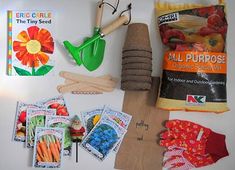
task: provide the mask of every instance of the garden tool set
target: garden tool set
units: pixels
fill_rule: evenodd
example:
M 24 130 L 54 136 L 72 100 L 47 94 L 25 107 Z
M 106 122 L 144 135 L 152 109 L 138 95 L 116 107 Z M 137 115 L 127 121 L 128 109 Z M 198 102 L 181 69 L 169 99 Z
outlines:
M 65 47 L 79 66 L 82 64 L 86 67 L 87 70 L 92 71 L 96 70 L 101 64 L 103 60 L 105 49 L 106 41 L 102 38 L 105 36 L 109 34 L 118 28 L 122 25 L 128 22 L 128 17 L 125 15 L 121 15 L 115 20 L 107 26 L 103 28 L 101 28 L 101 24 L 103 12 L 103 6 L 100 1 L 97 6 L 96 25 L 95 23 L 94 35 L 90 38 L 86 38 L 85 40 L 80 46 L 76 47 L 73 45 L 68 41 L 64 41 L 64 45 Z

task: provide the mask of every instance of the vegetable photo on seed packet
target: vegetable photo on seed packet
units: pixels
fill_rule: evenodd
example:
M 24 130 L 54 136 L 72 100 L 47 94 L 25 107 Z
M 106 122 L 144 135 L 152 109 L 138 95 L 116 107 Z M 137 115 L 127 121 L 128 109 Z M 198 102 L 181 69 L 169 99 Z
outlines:
M 90 134 L 89 133 L 100 119 L 102 113 L 104 109 L 104 105 L 103 107 L 97 107 L 96 109 L 92 109 L 88 111 L 81 112 L 82 121 L 84 125 L 86 133 L 86 134 Z
M 45 124 L 46 116 L 50 115 L 54 115 L 56 114 L 56 110 L 54 109 L 28 109 L 27 112 L 26 129 L 26 147 L 28 148 L 32 148 L 34 144 L 35 132 L 36 127 L 45 127 Z
M 34 149 L 33 156 L 33 167 L 48 168 L 60 168 L 61 166 L 61 161 L 64 145 L 63 147 L 64 141 L 64 129 L 62 128 L 51 128 L 41 127 L 37 127 L 35 133 Z
M 48 108 L 49 109 L 56 109 L 56 115 L 63 116 L 69 116 L 69 111 L 68 113 L 67 105 L 66 105 L 64 97 L 61 95 L 53 98 L 48 99 L 38 102 L 38 104 L 42 105 Z
M 14 141 L 25 142 L 26 134 L 26 123 L 27 117 L 26 119 L 27 113 L 27 109 L 37 109 L 44 108 L 43 106 L 34 104 L 28 104 L 21 102 L 17 102 L 16 115 L 15 119 L 13 135 L 13 139 Z
M 126 129 L 127 129 L 132 118 L 132 116 L 126 113 L 120 111 L 116 111 L 118 110 L 112 108 L 109 106 L 105 106 L 104 110 L 103 110 L 102 114 L 107 114 L 107 116 L 108 116 L 116 122 L 121 126 Z
M 71 125 L 71 118 L 67 116 L 58 116 L 55 115 L 51 116 L 46 116 L 46 127 L 57 128 L 63 128 L 65 132 L 64 133 L 64 150 L 63 155 L 66 156 L 71 156 L 72 145 L 72 141 L 70 133 L 70 129 L 69 128 Z
M 126 113 L 115 110 L 112 108 L 108 106 L 105 106 L 104 110 L 102 114 L 103 115 L 101 116 L 106 115 L 110 118 L 116 122 L 121 126 L 127 130 L 132 118 L 132 116 Z M 117 153 L 119 149 L 122 142 L 122 139 L 113 150 L 116 154 Z
M 96 158 L 101 161 L 103 161 L 107 156 L 110 152 L 124 136 L 127 131 L 127 130 L 111 119 L 106 115 L 103 115 L 100 120 L 91 131 L 83 140 L 81 144 L 82 149 L 83 148 L 91 154 Z

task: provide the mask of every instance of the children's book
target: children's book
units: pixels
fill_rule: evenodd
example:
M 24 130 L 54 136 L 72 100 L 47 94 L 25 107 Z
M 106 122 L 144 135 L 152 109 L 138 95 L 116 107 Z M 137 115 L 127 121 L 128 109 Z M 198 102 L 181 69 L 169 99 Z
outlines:
M 52 74 L 54 65 L 54 56 L 53 58 L 54 50 L 54 42 L 55 42 L 53 29 L 54 25 L 53 13 L 50 11 L 8 11 L 8 44 L 7 65 L 7 69 L 8 75 L 17 76 L 41 76 L 45 75 L 49 73 Z

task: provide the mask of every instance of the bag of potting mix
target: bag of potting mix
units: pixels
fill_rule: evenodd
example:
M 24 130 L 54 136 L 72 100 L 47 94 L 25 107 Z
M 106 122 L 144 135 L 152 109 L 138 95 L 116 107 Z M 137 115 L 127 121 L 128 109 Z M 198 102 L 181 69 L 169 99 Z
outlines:
M 163 59 L 163 71 L 160 91 L 156 107 L 167 110 L 175 110 L 196 111 L 221 113 L 229 110 L 227 106 L 226 85 L 227 64 L 226 45 L 227 24 L 225 8 L 225 3 L 222 1 L 217 2 L 217 4 L 189 4 L 189 1 L 184 1 L 185 3 L 167 2 L 158 1 L 156 4 L 156 12 L 158 21 L 158 25 L 161 38 L 166 50 Z

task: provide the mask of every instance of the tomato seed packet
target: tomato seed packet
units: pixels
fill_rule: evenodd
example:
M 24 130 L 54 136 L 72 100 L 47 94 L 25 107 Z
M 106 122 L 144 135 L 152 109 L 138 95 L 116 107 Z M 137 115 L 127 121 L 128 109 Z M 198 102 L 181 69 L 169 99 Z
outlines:
M 15 121 L 13 135 L 13 141 L 25 142 L 26 134 L 26 121 L 27 109 L 36 109 L 43 108 L 43 106 L 34 104 L 27 104 L 22 102 L 18 102 L 17 105 Z
M 96 158 L 101 161 L 103 161 L 107 156 L 110 152 L 124 136 L 127 131 L 127 130 L 111 119 L 107 116 L 103 115 L 100 120 L 91 131 L 83 140 L 81 144 L 81 147 L 88 151 L 91 154 Z
M 37 127 L 35 133 L 34 149 L 33 156 L 33 167 L 40 168 L 60 168 L 61 166 L 61 162 L 63 151 L 64 145 L 63 147 L 64 141 L 64 129 L 62 128 L 51 128 L 41 127 Z
M 86 133 L 86 134 L 90 134 L 89 133 L 100 119 L 102 113 L 104 109 L 104 107 L 100 108 L 97 108 L 92 110 L 86 111 L 81 113 L 82 121 L 84 125 Z
M 46 116 L 49 115 L 55 115 L 56 111 L 55 109 L 27 109 L 27 113 L 26 128 L 26 147 L 31 148 L 32 148 L 34 144 L 35 132 L 36 127 L 44 127 L 45 125 Z
M 108 116 L 116 122 L 121 126 L 127 130 L 132 118 L 132 116 L 128 114 L 123 112 L 117 111 L 107 106 L 105 106 L 104 110 L 102 114 L 102 115 L 106 115 Z M 117 153 L 120 147 L 122 140 L 121 140 L 113 150 L 116 154 Z
M 56 109 L 56 115 L 63 116 L 69 116 L 69 112 L 68 112 L 66 104 L 63 96 L 61 94 L 60 96 L 52 98 L 42 101 L 38 102 L 38 104 L 42 105 L 48 108 L 49 109 Z
M 64 137 L 64 150 L 63 155 L 67 156 L 71 156 L 72 142 L 71 136 L 70 135 L 70 131 L 69 127 L 71 126 L 71 121 L 70 117 L 66 116 L 46 116 L 46 127 L 57 128 L 57 127 L 59 128 L 63 128 L 65 132 Z

